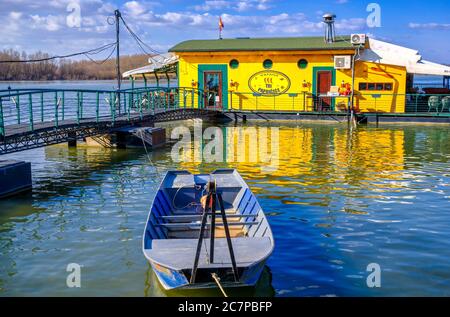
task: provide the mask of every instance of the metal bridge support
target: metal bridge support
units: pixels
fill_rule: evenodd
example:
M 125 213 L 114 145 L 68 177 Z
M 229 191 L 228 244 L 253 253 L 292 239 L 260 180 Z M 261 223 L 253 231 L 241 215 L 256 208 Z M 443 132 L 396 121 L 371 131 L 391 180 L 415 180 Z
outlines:
M 69 132 L 68 135 L 68 146 L 71 147 L 76 147 L 77 145 L 77 139 L 76 132 Z

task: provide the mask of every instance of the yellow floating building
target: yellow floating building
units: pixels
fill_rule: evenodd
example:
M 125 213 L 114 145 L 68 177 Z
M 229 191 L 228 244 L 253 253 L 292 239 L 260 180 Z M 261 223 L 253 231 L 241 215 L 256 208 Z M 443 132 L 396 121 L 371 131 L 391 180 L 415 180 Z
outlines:
M 217 106 L 224 109 L 247 110 L 313 111 L 334 110 L 346 110 L 352 86 L 356 86 L 361 93 L 369 91 L 384 94 L 390 94 L 390 102 L 386 102 L 386 98 L 381 99 L 377 111 L 396 112 L 404 112 L 407 75 L 406 67 L 363 61 L 355 62 L 355 81 L 352 80 L 352 61 L 356 51 L 348 36 L 336 40 L 332 43 L 326 43 L 323 37 L 239 39 L 207 40 L 194 40 L 181 43 L 169 50 L 179 56 L 178 73 L 179 87 L 193 87 L 215 93 L 203 102 L 206 106 Z M 358 98 L 355 110 L 363 112 L 374 111 L 372 102 L 363 98 Z M 402 96 L 393 99 L 393 94 Z M 367 47 L 365 42 L 361 48 Z
M 347 112 L 352 109 L 357 113 L 387 113 L 428 112 L 432 109 L 427 95 L 417 96 L 413 86 L 413 78 L 415 74 L 424 74 L 444 76 L 444 83 L 448 89 L 438 92 L 450 95 L 449 85 L 450 67 L 423 61 L 418 51 L 371 39 L 364 34 L 354 34 L 349 36 L 315 37 L 268 38 L 248 38 L 201 40 L 189 40 L 178 44 L 171 48 L 166 56 L 169 63 L 160 62 L 143 68 L 125 73 L 125 77 L 138 77 L 146 73 L 157 73 L 169 69 L 176 73 L 179 88 L 183 89 L 178 98 L 179 106 L 187 106 L 221 109 L 225 111 L 298 112 Z M 443 100 L 441 111 L 445 111 Z M 444 100 L 446 95 L 437 98 Z M 197 91 L 189 94 L 189 90 Z

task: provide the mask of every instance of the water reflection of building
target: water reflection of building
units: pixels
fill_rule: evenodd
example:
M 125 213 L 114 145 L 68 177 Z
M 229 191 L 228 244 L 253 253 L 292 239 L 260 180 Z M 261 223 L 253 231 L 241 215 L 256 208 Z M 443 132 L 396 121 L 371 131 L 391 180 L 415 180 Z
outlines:
M 250 132 L 246 131 L 247 127 L 238 127 L 230 129 L 222 128 L 224 152 L 222 161 L 208 164 L 209 170 L 213 167 L 224 167 L 237 168 L 242 173 L 253 179 L 264 177 L 264 181 L 279 185 L 318 185 L 333 182 L 338 178 L 344 178 L 354 182 L 366 180 L 373 180 L 377 177 L 396 178 L 399 174 L 394 172 L 404 170 L 405 145 L 405 132 L 401 129 L 380 129 L 362 128 L 349 132 L 346 126 L 333 125 L 331 126 L 317 126 L 281 127 L 276 135 L 278 139 L 278 153 L 273 152 L 273 135 L 268 128 L 265 132 L 263 127 L 252 127 Z M 188 161 L 182 162 L 180 167 L 197 172 L 204 168 L 205 164 L 193 163 Z M 259 154 L 262 145 L 267 148 L 271 161 L 264 160 Z M 207 146 L 209 139 L 203 142 L 203 150 Z M 268 135 L 267 139 L 261 138 L 261 134 Z M 274 168 L 265 170 L 264 166 Z

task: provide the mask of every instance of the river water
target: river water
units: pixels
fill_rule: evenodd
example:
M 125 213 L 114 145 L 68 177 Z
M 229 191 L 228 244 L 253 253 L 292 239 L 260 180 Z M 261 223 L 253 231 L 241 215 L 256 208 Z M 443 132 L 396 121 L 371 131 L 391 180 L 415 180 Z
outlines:
M 81 144 L 76 148 L 69 148 L 64 144 L 2 156 L 32 162 L 34 189 L 32 193 L 0 201 L 0 296 L 169 296 L 186 294 L 162 292 L 141 251 L 142 235 L 151 203 L 162 176 L 168 169 L 186 169 L 192 172 L 209 172 L 220 167 L 237 168 L 257 196 L 273 230 L 276 246 L 256 289 L 235 293 L 240 295 L 289 296 L 450 296 L 450 130 L 448 126 L 396 125 L 378 127 L 362 126 L 350 132 L 346 124 L 287 122 L 269 124 L 251 123 L 236 128 L 253 129 L 260 133 L 264 127 L 279 129 L 279 155 L 276 169 L 266 170 L 249 159 L 242 162 L 174 162 L 171 155 L 173 143 L 147 154 L 144 149 L 119 150 L 91 147 Z M 81 264 L 81 288 L 68 288 L 66 283 L 68 263 Z M 372 263 L 379 265 L 381 272 L 381 288 L 371 288 L 367 286 L 368 266 Z M 220 295 L 215 291 L 190 293 L 186 296 Z M 168 137 L 175 126 L 166 124 Z M 219 126 L 224 131 L 235 126 Z M 230 155 L 230 148 L 225 148 L 225 156 Z

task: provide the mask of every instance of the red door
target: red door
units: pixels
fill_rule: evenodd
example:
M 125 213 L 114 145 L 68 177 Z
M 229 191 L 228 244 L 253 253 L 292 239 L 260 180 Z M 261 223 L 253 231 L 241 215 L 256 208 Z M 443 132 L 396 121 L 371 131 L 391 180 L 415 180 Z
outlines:
M 212 108 L 222 108 L 222 72 L 204 72 L 204 95 L 205 93 L 204 102 L 205 107 Z
M 330 90 L 332 82 L 332 72 L 330 71 L 318 71 L 317 74 L 317 92 L 318 98 L 317 111 L 324 111 L 329 110 L 331 109 L 332 99 L 330 98 L 322 97 L 323 95 L 327 95 L 327 94 Z

